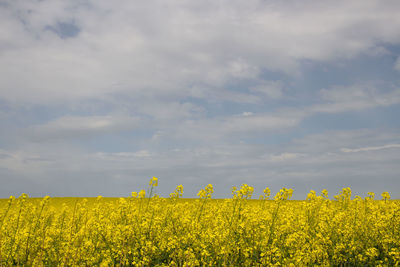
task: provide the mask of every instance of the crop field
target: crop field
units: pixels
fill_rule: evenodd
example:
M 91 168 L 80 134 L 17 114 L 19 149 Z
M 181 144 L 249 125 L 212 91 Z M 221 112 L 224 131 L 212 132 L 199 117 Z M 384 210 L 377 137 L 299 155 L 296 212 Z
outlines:
M 295 266 L 311 265 L 330 266 L 358 266 L 363 265 L 400 266 L 400 201 L 390 199 L 389 193 L 384 192 L 378 201 L 372 192 L 366 198 L 352 197 L 350 188 L 345 188 L 330 200 L 327 190 L 317 194 L 312 190 L 303 202 L 290 200 L 292 190 L 283 188 L 272 198 L 267 187 L 258 200 L 251 200 L 253 188 L 245 184 L 238 188 L 232 188 L 232 199 L 212 199 L 213 188 L 211 184 L 200 190 L 198 199 L 183 199 L 183 186 L 178 186 L 169 198 L 161 198 L 153 193 L 158 179 L 152 178 L 148 191 L 133 192 L 128 198 L 52 198 L 34 199 L 25 195 L 0 201 L 0 266 L 18 265 L 33 266 L 175 266 L 268 266 L 272 265 Z

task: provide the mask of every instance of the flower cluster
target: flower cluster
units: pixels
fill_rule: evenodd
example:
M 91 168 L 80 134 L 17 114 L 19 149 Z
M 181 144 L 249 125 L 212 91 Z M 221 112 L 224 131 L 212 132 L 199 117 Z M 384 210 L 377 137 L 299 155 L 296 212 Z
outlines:
M 275 196 L 274 199 L 277 201 L 283 200 L 287 200 L 291 198 L 293 193 L 293 189 L 282 188 Z
M 208 185 L 199 192 L 199 199 L 183 199 L 183 186 L 179 184 L 169 198 L 160 198 L 153 194 L 153 190 L 158 184 L 158 179 L 154 177 L 149 182 L 149 194 L 144 190 L 133 192 L 130 198 L 51 198 L 38 199 L 30 198 L 25 194 L 18 198 L 11 197 L 0 201 L 0 266 L 22 265 L 27 266 L 234 266 L 400 266 L 400 201 L 390 199 L 389 193 L 383 192 L 381 200 L 375 200 L 371 191 L 365 199 L 351 197 L 351 190 L 346 188 L 332 200 L 328 200 L 328 192 L 324 189 L 320 195 L 311 190 L 305 201 L 290 201 L 293 190 L 284 188 L 277 192 L 273 200 L 268 200 L 272 192 L 266 187 L 260 200 L 252 200 L 253 187 L 243 184 L 240 189 L 232 188 L 232 199 L 212 199 L 213 185 Z
M 213 185 L 209 184 L 205 187 L 206 188 L 200 190 L 197 195 L 201 198 L 204 199 L 211 199 L 213 192 L 214 192 Z
M 249 199 L 251 198 L 254 191 L 254 188 L 246 184 L 242 184 L 241 188 L 239 189 L 235 188 L 237 187 L 232 187 L 232 194 L 234 199 Z
M 182 185 L 178 185 L 174 191 L 174 192 L 170 194 L 170 198 L 173 199 L 178 199 L 182 197 L 183 195 L 183 187 Z

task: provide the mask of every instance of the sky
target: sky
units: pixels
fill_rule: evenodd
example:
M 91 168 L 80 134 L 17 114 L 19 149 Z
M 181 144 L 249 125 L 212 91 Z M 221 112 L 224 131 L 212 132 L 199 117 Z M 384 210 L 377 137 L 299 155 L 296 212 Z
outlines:
M 246 183 L 255 188 L 254 199 L 268 186 L 274 195 L 281 187 L 294 188 L 294 199 L 304 199 L 311 189 L 318 192 L 326 188 L 332 198 L 344 187 L 352 187 L 353 193 L 364 197 L 370 190 L 378 195 L 387 190 L 393 198 L 400 198 L 400 47 L 400 0 L 279 1 L 275 0 L 169 0 L 130 1 L 86 0 L 1 0 L 0 5 L 0 198 L 27 193 L 32 197 L 51 196 L 130 196 L 131 192 L 147 188 L 150 177 L 159 177 L 158 195 L 167 196 L 181 183 L 184 187 L 184 197 L 196 197 L 197 192 L 208 184 L 214 184 L 214 196 L 220 198 L 230 197 L 231 187 Z

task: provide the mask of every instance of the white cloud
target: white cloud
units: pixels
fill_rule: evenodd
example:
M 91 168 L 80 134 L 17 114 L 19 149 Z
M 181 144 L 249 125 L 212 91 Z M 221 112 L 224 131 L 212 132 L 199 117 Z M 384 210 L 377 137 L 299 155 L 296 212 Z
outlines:
M 77 138 L 97 135 L 107 133 L 109 133 L 132 129 L 138 126 L 139 120 L 140 119 L 132 117 L 110 116 L 65 116 L 44 124 L 32 126 L 25 130 L 25 134 L 28 138 L 37 141 L 44 141 L 54 139 L 62 139 Z
M 399 131 L 389 131 L 385 132 L 378 129 L 356 129 L 354 130 L 339 130 L 312 134 L 292 141 L 291 151 L 292 150 L 298 153 L 312 153 L 319 154 L 325 151 L 336 153 L 343 147 L 358 147 L 381 146 L 381 144 L 387 143 L 391 144 L 398 143 L 399 137 Z
M 256 186 L 296 184 L 303 190 L 325 183 L 334 190 L 334 184 L 353 182 L 362 188 L 397 185 L 399 151 L 397 147 L 399 133 L 375 131 L 353 131 L 327 132 L 301 137 L 305 130 L 296 128 L 307 117 L 317 113 L 336 113 L 386 107 L 400 103 L 400 89 L 377 83 L 358 83 L 347 86 L 327 86 L 317 97 L 305 103 L 289 97 L 291 92 L 298 96 L 311 91 L 301 75 L 305 61 L 329 67 L 359 56 L 376 57 L 386 52 L 383 46 L 400 44 L 400 2 L 364 1 L 293 2 L 253 0 L 245 1 L 210 0 L 202 1 L 128 1 L 117 4 L 104 0 L 84 2 L 55 0 L 51 1 L 9 1 L 0 7 L 0 98 L 7 106 L 1 108 L 0 177 L 24 177 L 38 182 L 38 193 L 45 185 L 59 193 L 69 185 L 73 194 L 78 188 L 97 195 L 99 188 L 113 195 L 133 190 L 143 183 L 144 177 L 159 176 L 172 186 L 185 182 L 192 191 L 208 183 L 217 183 L 222 189 L 245 182 Z M 73 140 L 100 136 L 111 144 L 78 144 Z M 43 112 L 51 114 L 56 109 L 55 114 L 69 114 L 44 123 L 32 125 L 34 121 L 44 121 Z M 68 29 L 60 29 L 60 25 L 71 25 L 73 32 L 68 35 Z M 386 183 L 377 182 L 375 177 L 386 177 Z M 137 137 L 134 132 L 137 128 L 143 130 Z M 375 153 L 349 153 L 373 150 Z M 282 105 L 296 105 L 288 110 Z M 284 140 L 301 136 L 292 142 Z
M 134 160 L 138 158 L 148 158 L 152 157 L 152 153 L 151 153 L 147 150 L 139 150 L 141 151 L 131 152 L 123 152 L 107 153 L 101 152 L 95 153 L 94 156 L 99 158 L 100 159 L 104 160 L 121 161 L 130 161 Z M 88 155 L 89 157 L 93 155 Z
M 52 159 L 46 157 L 36 152 L 17 150 L 9 151 L 11 150 L 4 150 L 0 149 L 0 168 L 7 169 L 15 172 L 19 174 L 39 174 L 44 172 L 51 164 Z
M 304 117 L 305 113 L 301 111 L 291 111 L 281 112 L 266 113 L 252 113 L 246 112 L 239 115 L 220 116 L 211 118 L 205 118 L 194 120 L 189 119 L 178 123 L 177 125 L 170 125 L 168 135 L 177 138 L 185 140 L 194 140 L 211 142 L 224 142 L 224 139 L 249 134 L 264 134 L 277 132 L 289 129 L 298 125 Z
M 270 114 L 254 114 L 251 116 L 234 116 L 230 117 L 223 121 L 220 127 L 223 132 L 228 133 L 246 132 L 261 131 L 273 131 L 293 127 L 297 125 L 300 121 L 303 115 L 299 114 L 284 114 L 274 113 Z
M 346 148 L 341 148 L 340 150 L 345 153 L 350 153 L 363 152 L 380 150 L 387 149 L 396 148 L 400 148 L 400 144 L 389 144 L 385 145 L 379 146 L 374 146 L 358 148 L 354 149 Z
M 262 82 L 256 86 L 250 88 L 250 91 L 260 93 L 270 98 L 275 99 L 279 98 L 283 96 L 283 85 L 281 81 L 264 81 Z
M 243 112 L 242 115 L 246 117 L 254 115 L 253 114 L 253 112 Z
M 294 153 L 285 152 L 277 155 L 270 155 L 269 158 L 272 162 L 279 162 L 291 160 L 295 159 L 299 157 L 304 156 L 304 154 L 300 154 Z
M 323 89 L 320 91 L 320 95 L 325 102 L 321 104 L 317 104 L 307 109 L 311 112 L 317 112 L 336 113 L 352 111 L 359 111 L 376 107 L 384 107 L 400 103 L 400 88 L 386 88 L 387 85 L 381 84 L 376 84 L 378 85 L 363 83 L 365 84 L 355 84 L 351 86 L 335 87 L 328 89 Z
M 1 37 L 0 56 L 0 97 L 12 102 L 40 103 L 44 104 L 94 98 L 114 93 L 131 94 L 147 96 L 161 95 L 178 98 L 192 95 L 190 87 L 199 86 L 220 90 L 234 80 L 257 80 L 260 71 L 265 69 L 297 74 L 302 60 L 323 61 L 334 61 L 378 50 L 382 44 L 399 44 L 400 20 L 398 16 L 399 2 L 393 1 L 389 4 L 374 0 L 358 2 L 338 1 L 318 3 L 304 0 L 301 5 L 295 3 L 259 1 L 233 2 L 221 0 L 196 3 L 173 1 L 166 3 L 129 1 L 114 5 L 106 1 L 96 1 L 87 5 L 77 1 L 8 2 L 0 8 Z M 61 23 L 73 23 L 80 32 L 75 37 L 62 38 L 47 27 L 55 27 Z M 267 96 L 275 98 L 280 97 L 280 89 L 276 87 L 266 90 Z
M 120 152 L 95 152 L 76 150 L 71 146 L 65 147 L 49 143 L 33 145 L 22 150 L 0 150 L 0 171 L 8 170 L 17 176 L 26 177 L 37 182 L 39 186 L 49 186 L 53 195 L 59 193 L 73 195 L 85 189 L 85 196 L 98 194 L 103 192 L 107 195 L 127 195 L 132 191 L 146 187 L 149 177 L 156 176 L 160 178 L 160 194 L 167 195 L 178 184 L 185 184 L 185 197 L 194 196 L 204 184 L 211 183 L 215 185 L 217 197 L 227 197 L 231 186 L 246 183 L 256 187 L 257 193 L 267 186 L 271 187 L 274 192 L 283 186 L 295 188 L 296 198 L 302 199 L 310 189 L 319 190 L 326 187 L 333 195 L 343 187 L 350 186 L 359 193 L 388 191 L 399 186 L 398 174 L 399 170 L 399 149 L 390 149 L 389 145 L 399 147 L 393 140 L 399 141 L 397 132 L 358 131 L 339 131 L 307 136 L 294 141 L 276 145 L 254 144 L 223 144 L 195 147 L 182 146 L 171 150 L 136 150 Z M 366 148 L 365 144 L 371 144 L 376 153 L 342 153 L 340 149 L 344 147 L 353 147 Z M 65 188 L 60 189 L 60 184 L 69 185 L 73 190 L 67 192 Z M 384 143 L 388 145 L 375 145 L 379 143 Z

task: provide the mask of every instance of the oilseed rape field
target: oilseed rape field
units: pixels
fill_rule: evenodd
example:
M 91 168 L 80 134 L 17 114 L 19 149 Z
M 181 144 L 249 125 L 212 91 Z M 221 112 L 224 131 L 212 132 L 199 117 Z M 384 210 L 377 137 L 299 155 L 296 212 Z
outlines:
M 236 266 L 302 266 L 306 265 L 325 266 L 400 266 L 400 201 L 390 199 L 390 195 L 385 191 L 377 200 L 371 191 L 366 198 L 352 196 L 350 188 L 345 188 L 336 196 L 329 198 L 326 189 L 319 194 L 311 190 L 304 201 L 290 200 L 293 190 L 283 188 L 272 198 L 267 187 L 259 198 L 251 200 L 254 188 L 245 184 L 238 188 L 232 187 L 232 199 L 212 199 L 213 186 L 209 185 L 199 191 L 197 199 L 183 199 L 183 186 L 178 186 L 169 198 L 162 198 L 153 193 L 158 183 L 157 178 L 152 177 L 147 191 L 133 192 L 130 197 L 122 198 L 46 198 L 41 199 L 31 198 L 24 194 L 17 198 L 12 197 L 0 201 L 0 266 L 20 265 L 31 266 Z

